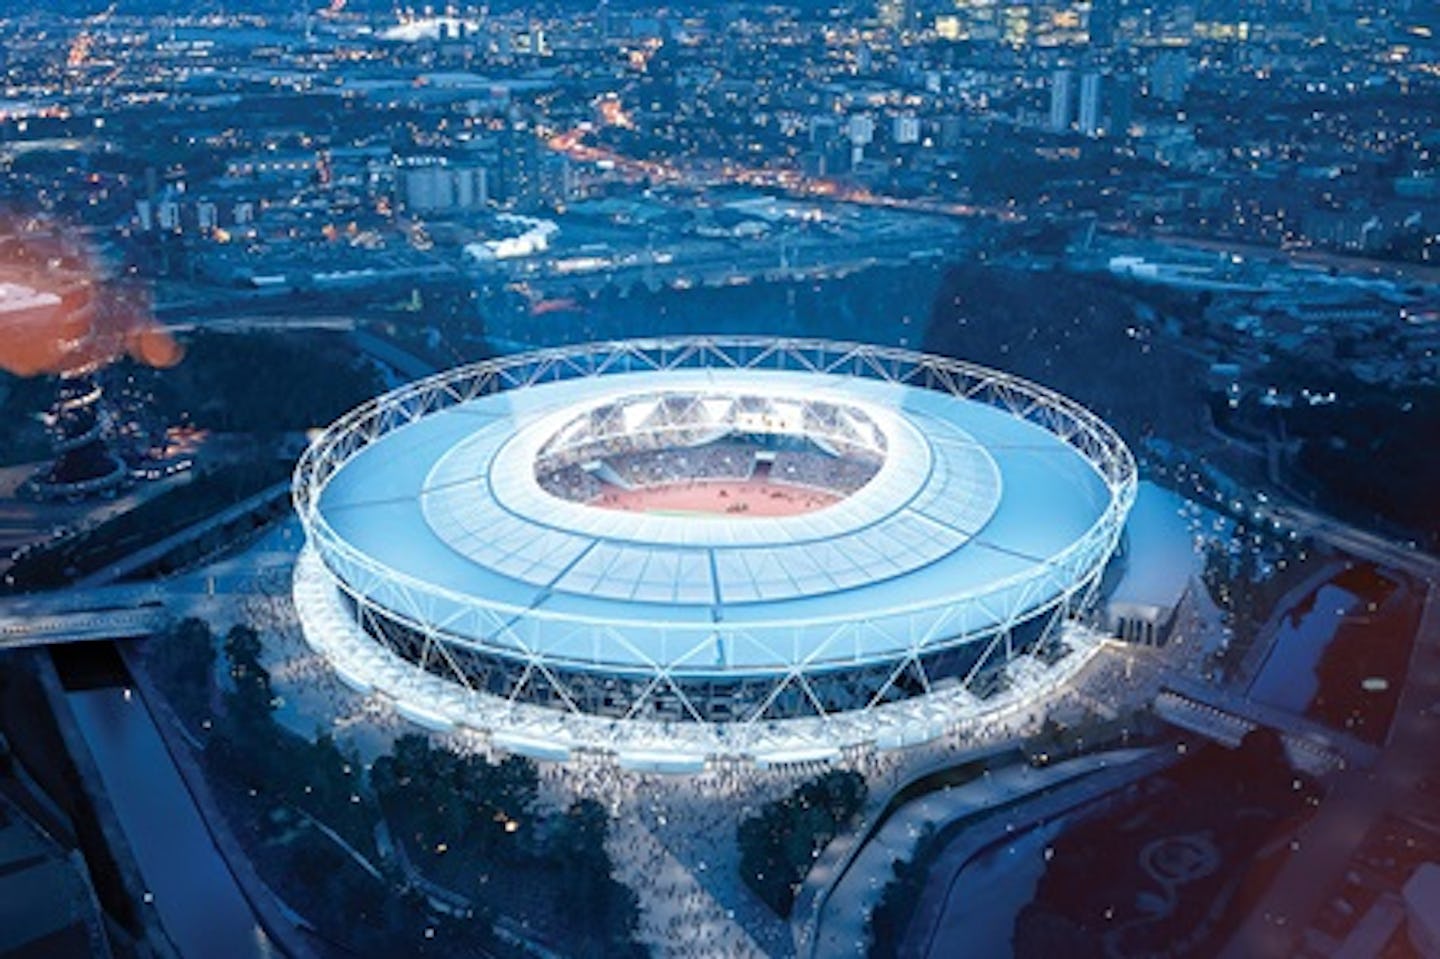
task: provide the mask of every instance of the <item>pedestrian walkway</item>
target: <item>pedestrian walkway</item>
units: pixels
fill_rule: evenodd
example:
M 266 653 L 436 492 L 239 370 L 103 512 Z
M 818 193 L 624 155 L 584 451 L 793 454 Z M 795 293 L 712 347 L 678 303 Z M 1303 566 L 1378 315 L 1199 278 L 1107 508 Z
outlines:
M 765 959 L 766 954 L 734 918 L 732 912 L 724 908 L 636 817 L 629 816 L 615 823 L 611 836 L 611 854 L 617 866 L 617 878 L 640 894 L 641 919 L 637 939 L 658 956 L 674 959 L 706 959 L 720 955 L 732 959 Z
M 1152 753 L 1150 749 L 1132 749 L 1096 754 L 1038 769 L 1022 763 L 985 771 L 971 782 L 930 793 L 899 809 L 864 847 L 830 893 L 820 912 L 817 937 L 811 955 L 827 957 L 864 957 L 868 951 L 869 918 L 894 872 L 895 863 L 912 859 L 924 840 L 946 825 L 1041 790 L 1084 777 L 1108 767 L 1127 764 Z

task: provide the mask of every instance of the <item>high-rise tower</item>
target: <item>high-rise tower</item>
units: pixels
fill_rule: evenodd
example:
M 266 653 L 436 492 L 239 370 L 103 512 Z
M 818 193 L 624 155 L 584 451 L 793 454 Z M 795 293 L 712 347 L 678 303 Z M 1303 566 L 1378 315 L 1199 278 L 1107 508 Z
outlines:
M 1079 102 L 1078 123 L 1080 132 L 1087 137 L 1096 137 L 1102 133 L 1101 97 L 1102 83 L 1101 73 L 1090 72 L 1083 75 L 1081 79 Z
M 1071 120 L 1071 113 L 1073 74 L 1068 68 L 1055 71 L 1052 75 L 1050 93 L 1050 129 L 1056 132 L 1063 132 L 1069 128 Z

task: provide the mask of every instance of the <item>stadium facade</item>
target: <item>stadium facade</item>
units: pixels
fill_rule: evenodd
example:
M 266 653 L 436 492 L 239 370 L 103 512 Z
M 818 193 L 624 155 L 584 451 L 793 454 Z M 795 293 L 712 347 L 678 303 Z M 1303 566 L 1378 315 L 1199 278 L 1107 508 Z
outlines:
M 736 337 L 633 340 L 544 350 L 478 363 L 416 382 L 356 409 L 319 435 L 296 468 L 294 496 L 308 539 L 296 571 L 295 598 L 307 640 L 356 688 L 391 696 L 404 716 L 435 728 L 468 727 L 508 750 L 554 759 L 594 750 L 637 768 L 689 770 L 721 757 L 779 764 L 926 741 L 977 717 L 1027 706 L 1076 670 L 1097 641 L 1086 625 L 1136 491 L 1135 461 L 1104 421 L 1060 394 L 1004 373 L 938 356 L 849 343 Z

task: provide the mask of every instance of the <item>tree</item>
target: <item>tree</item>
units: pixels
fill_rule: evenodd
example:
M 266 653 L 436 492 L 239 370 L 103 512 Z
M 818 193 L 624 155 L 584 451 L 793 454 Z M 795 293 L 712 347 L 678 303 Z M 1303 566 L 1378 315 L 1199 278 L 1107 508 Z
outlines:
M 194 617 L 188 617 L 181 620 L 152 642 L 148 650 L 151 672 L 179 715 L 187 721 L 193 722 L 209 714 L 214 688 L 214 666 L 217 659 L 213 633 L 207 622 Z
M 261 664 L 259 659 L 262 647 L 258 632 L 248 625 L 238 624 L 228 631 L 224 645 L 225 654 L 229 663 L 233 689 L 226 697 L 227 716 L 234 728 L 238 739 L 242 741 L 248 740 L 266 724 L 270 722 L 273 700 L 269 673 Z
M 756 815 L 739 823 L 737 838 L 741 853 L 740 869 L 743 879 L 756 895 L 781 917 L 788 916 L 798 889 L 819 851 L 850 823 L 865 801 L 867 790 L 863 777 L 852 771 L 834 770 L 802 784 L 786 797 L 766 804 Z
M 612 877 L 613 865 L 605 847 L 609 828 L 609 818 L 603 807 L 593 799 L 581 799 L 569 807 L 552 840 L 552 851 L 561 874 L 560 894 L 566 904 L 571 927 L 577 938 L 577 955 L 596 958 L 623 955 L 633 952 L 635 947 L 631 940 L 636 921 L 637 909 L 633 893 Z

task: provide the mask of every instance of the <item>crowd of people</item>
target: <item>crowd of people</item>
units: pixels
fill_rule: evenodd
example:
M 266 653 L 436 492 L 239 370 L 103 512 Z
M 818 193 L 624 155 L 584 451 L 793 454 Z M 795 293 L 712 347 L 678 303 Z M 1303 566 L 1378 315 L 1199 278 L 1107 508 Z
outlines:
M 396 738 L 414 729 L 396 710 L 393 701 L 385 697 L 357 692 L 339 679 L 328 660 L 311 648 L 304 638 L 290 598 L 290 582 L 286 571 L 259 579 L 255 593 L 245 596 L 240 603 L 241 619 L 258 630 L 264 643 L 262 662 L 268 670 L 275 695 L 276 720 L 297 734 L 311 737 L 320 723 L 328 724 L 331 733 L 344 739 L 366 762 L 388 751 Z
M 775 453 L 772 460 L 763 460 L 759 446 L 733 441 L 719 441 L 697 446 L 606 452 L 585 464 L 571 463 L 536 473 L 539 485 L 554 496 L 574 502 L 595 503 L 603 498 L 608 487 L 619 485 L 629 489 L 662 487 L 696 482 L 747 481 L 759 474 L 776 486 L 796 486 L 845 496 L 865 486 L 880 469 L 880 462 L 872 457 L 838 457 L 818 450 L 782 450 Z
M 634 487 L 643 487 L 667 485 L 688 480 L 746 480 L 753 474 L 755 467 L 755 448 L 739 443 L 721 442 L 695 447 L 673 448 L 653 451 L 628 453 L 607 457 L 605 461 L 623 481 Z
M 600 479 L 577 464 L 571 464 L 552 471 L 537 475 L 537 482 L 543 490 L 555 497 L 573 502 L 588 503 L 598 499 L 604 492 L 607 486 Z
M 738 868 L 737 826 L 763 805 L 831 767 L 827 762 L 808 762 L 764 769 L 744 760 L 713 763 L 695 775 L 669 775 L 622 769 L 613 758 L 578 754 L 565 764 L 539 762 L 541 811 L 558 813 L 580 798 L 597 799 L 613 816 L 608 846 L 620 879 L 637 893 L 641 909 L 639 936 L 657 955 L 681 957 L 786 955 L 792 952 L 790 924 L 770 913 L 744 886 Z M 1182 642 L 1164 649 L 1107 646 L 1056 693 L 1016 696 L 1001 707 L 973 714 L 935 740 L 902 750 L 847 753 L 835 764 L 864 774 L 872 799 L 861 817 L 873 815 L 884 799 L 915 777 L 954 760 L 956 754 L 1038 732 L 1047 715 L 1071 722 L 1087 715 L 1113 715 L 1117 706 L 1145 701 L 1159 688 L 1164 662 L 1187 653 L 1204 620 L 1215 618 L 1214 612 L 1186 602 L 1180 612 Z M 399 734 L 416 731 L 384 696 L 359 694 L 339 681 L 325 660 L 305 643 L 291 602 L 289 568 L 277 566 L 260 573 L 247 592 L 201 598 L 217 626 L 228 620 L 248 622 L 260 631 L 278 705 L 277 719 L 307 736 L 323 726 L 366 761 L 389 750 Z M 486 735 L 464 729 L 433 735 L 451 749 L 503 758 Z M 1016 680 L 1023 686 L 1029 671 L 1021 669 Z M 802 893 L 797 910 L 808 902 Z
M 728 424 L 714 422 L 706 417 L 672 417 L 664 428 L 633 428 L 628 422 L 624 407 L 617 406 L 592 413 L 589 427 L 572 434 L 568 430 L 562 432 L 563 441 L 559 438 L 546 444 L 538 451 L 536 461 L 537 472 L 549 472 L 567 465 L 577 465 L 611 456 L 632 453 L 644 453 L 676 448 L 697 447 L 721 441 L 730 432 Z
M 850 458 L 831 456 L 819 452 L 803 451 L 782 451 L 777 454 L 770 470 L 770 478 L 775 482 L 815 488 L 848 495 L 867 485 L 879 470 L 881 463 L 873 458 Z

